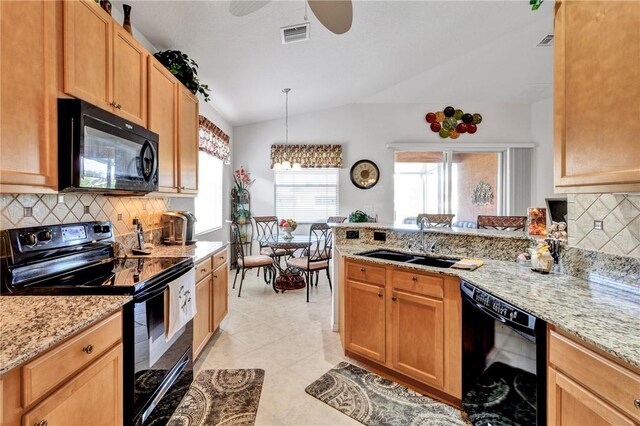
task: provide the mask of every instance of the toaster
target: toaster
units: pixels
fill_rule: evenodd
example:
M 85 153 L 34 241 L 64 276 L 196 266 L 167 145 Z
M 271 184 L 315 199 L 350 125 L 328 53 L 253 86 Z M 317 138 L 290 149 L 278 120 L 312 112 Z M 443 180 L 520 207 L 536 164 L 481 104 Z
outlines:
M 196 219 L 193 213 L 185 211 L 176 211 L 172 212 L 164 212 L 161 219 L 162 231 L 162 243 L 168 245 L 186 245 L 193 244 L 197 241 L 195 238 L 195 225 Z

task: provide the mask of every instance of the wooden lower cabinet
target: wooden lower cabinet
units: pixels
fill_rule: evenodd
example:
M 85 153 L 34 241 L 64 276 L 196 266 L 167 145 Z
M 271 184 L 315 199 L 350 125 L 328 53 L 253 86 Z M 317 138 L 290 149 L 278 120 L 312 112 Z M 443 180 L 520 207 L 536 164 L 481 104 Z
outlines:
M 548 424 L 560 426 L 607 425 L 640 425 L 640 374 L 633 367 L 621 364 L 608 358 L 597 349 L 577 339 L 561 333 L 551 327 L 548 337 L 549 348 L 547 398 Z
M 200 261 L 196 266 L 196 277 L 198 281 L 196 285 L 196 306 L 197 312 L 193 320 L 193 345 L 194 359 L 198 357 L 228 312 L 228 291 L 227 287 L 228 273 L 227 253 L 226 248 Z
M 385 324 L 386 320 L 385 297 L 385 287 L 355 281 L 347 280 L 345 292 L 346 314 L 346 349 L 381 363 L 386 363 L 386 353 Z
M 458 279 L 450 276 L 418 272 L 414 270 L 388 266 L 373 265 L 365 262 L 345 261 L 340 297 L 345 300 L 339 303 L 343 317 L 344 347 L 347 355 L 354 355 L 373 362 L 372 367 L 379 368 L 402 381 L 417 382 L 420 389 L 435 390 L 458 404 L 462 396 L 461 381 L 462 356 L 461 351 L 461 300 Z M 371 277 L 372 283 L 366 278 Z
M 0 424 L 8 426 L 30 426 L 101 425 L 110 426 L 123 424 L 123 369 L 122 314 L 119 310 L 109 316 L 89 326 L 27 362 L 4 373 L 0 379 Z
M 119 344 L 108 352 L 78 375 L 23 415 L 23 425 L 83 425 L 108 426 L 119 425 L 123 424 L 122 401 L 123 383 L 122 379 L 123 363 L 122 344 Z
M 212 294 L 212 277 L 209 275 L 196 284 L 196 308 L 197 312 L 193 320 L 193 345 L 194 359 L 198 356 L 210 338 L 213 332 L 211 328 L 212 318 L 211 306 Z
M 392 333 L 392 357 L 391 362 L 394 369 L 402 373 L 439 388 L 444 386 L 444 301 L 401 291 L 394 291 L 392 295 L 391 313 Z

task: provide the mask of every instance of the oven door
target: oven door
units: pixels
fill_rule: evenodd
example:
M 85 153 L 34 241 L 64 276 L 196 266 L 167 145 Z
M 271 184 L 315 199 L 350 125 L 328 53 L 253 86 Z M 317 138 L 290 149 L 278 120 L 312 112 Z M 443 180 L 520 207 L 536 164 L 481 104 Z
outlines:
M 171 415 L 188 389 L 193 379 L 192 345 L 193 339 L 192 320 L 173 336 L 171 340 L 165 342 L 165 295 L 168 290 L 168 283 L 163 283 L 133 299 L 133 341 L 130 346 L 131 350 L 128 377 L 129 386 L 133 391 L 131 396 L 132 406 L 129 411 L 133 424 L 138 425 L 158 422 L 163 425 Z

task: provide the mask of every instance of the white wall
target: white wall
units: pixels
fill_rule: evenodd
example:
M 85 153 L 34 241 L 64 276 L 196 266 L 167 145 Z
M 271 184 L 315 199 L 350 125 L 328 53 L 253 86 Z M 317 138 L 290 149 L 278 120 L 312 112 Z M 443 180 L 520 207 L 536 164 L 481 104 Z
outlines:
M 462 135 L 456 142 L 449 139 L 444 140 L 430 130 L 424 119 L 426 112 L 441 110 L 444 105 L 408 104 L 353 104 L 308 114 L 289 116 L 289 143 L 341 143 L 343 147 L 343 159 L 344 167 L 340 172 L 340 214 L 345 216 L 357 209 L 364 209 L 371 215 L 377 214 L 381 222 L 393 222 L 393 154 L 385 145 L 392 142 L 445 142 L 455 146 L 457 141 L 474 143 L 520 143 L 531 142 L 531 107 L 524 105 L 462 105 L 466 111 L 482 113 L 484 119 L 475 135 Z M 252 214 L 257 215 L 274 215 L 273 173 L 270 169 L 270 145 L 284 142 L 284 118 L 234 128 L 234 151 L 233 162 L 235 169 L 240 165 L 246 166 L 256 180 L 251 188 L 252 200 Z M 379 184 L 369 190 L 361 190 L 352 185 L 349 178 L 349 171 L 354 162 L 363 158 L 374 160 L 380 169 L 381 176 Z M 289 103 L 294 109 L 296 103 Z
M 531 131 L 532 141 L 537 144 L 534 154 L 532 198 L 532 206 L 541 207 L 545 207 L 545 198 L 554 195 L 553 171 L 553 160 L 554 156 L 553 151 L 554 140 L 553 123 L 553 98 L 548 98 L 535 103 L 531 107 Z

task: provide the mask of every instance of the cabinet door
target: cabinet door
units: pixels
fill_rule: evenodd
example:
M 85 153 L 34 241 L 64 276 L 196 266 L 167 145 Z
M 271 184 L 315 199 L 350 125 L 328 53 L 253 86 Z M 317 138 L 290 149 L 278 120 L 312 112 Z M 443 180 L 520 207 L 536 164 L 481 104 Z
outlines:
M 216 330 L 228 312 L 228 267 L 226 263 L 217 268 L 213 273 L 213 324 L 212 331 Z
M 185 193 L 197 193 L 198 187 L 197 175 L 198 167 L 198 100 L 188 89 L 179 83 L 178 88 L 178 138 L 179 178 L 180 192 Z
M 177 130 L 177 88 L 179 83 L 167 69 L 149 54 L 148 65 L 148 128 L 159 135 L 159 192 L 178 192 L 178 182 L 176 154 Z
M 23 425 L 47 424 L 52 425 L 121 425 L 123 421 L 122 404 L 122 373 L 123 367 L 122 356 L 122 345 L 119 344 L 84 370 L 77 376 L 60 388 L 23 416 Z
M 548 425 L 566 426 L 601 425 L 633 425 L 634 423 L 608 404 L 568 377 L 553 368 L 548 368 L 548 421 Z
M 63 28 L 64 44 L 64 89 L 65 93 L 84 100 L 103 109 L 111 110 L 112 92 L 112 19 L 94 0 L 68 0 L 64 2 L 64 24 Z
M 345 309 L 346 337 L 346 346 L 348 350 L 384 364 L 386 359 L 385 348 L 386 344 L 385 335 L 385 291 L 384 287 L 346 280 Z
M 142 126 L 146 126 L 147 104 L 147 51 L 123 28 L 118 25 L 113 25 L 113 71 L 112 75 L 114 112 L 124 118 Z
M 640 191 L 640 103 L 640 15 L 640 1 L 562 1 L 556 3 L 554 54 L 554 86 L 555 178 L 556 192 L 623 192 Z
M 197 312 L 193 320 L 193 337 L 194 359 L 198 356 L 208 341 L 212 333 L 211 328 L 212 321 L 211 316 L 212 277 L 209 275 L 196 284 L 196 308 Z
M 443 301 L 427 297 L 394 290 L 392 295 L 391 310 L 392 332 L 391 337 L 392 357 L 391 361 L 394 369 L 398 371 L 435 387 L 442 388 L 444 384 L 444 318 Z
M 43 192 L 57 189 L 57 42 L 55 2 L 13 2 L 1 1 L 0 6 L 0 65 L 1 69 L 0 104 L 0 178 L 1 192 Z

